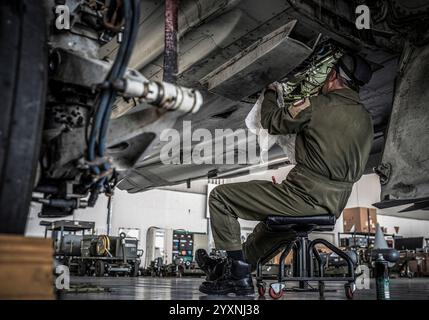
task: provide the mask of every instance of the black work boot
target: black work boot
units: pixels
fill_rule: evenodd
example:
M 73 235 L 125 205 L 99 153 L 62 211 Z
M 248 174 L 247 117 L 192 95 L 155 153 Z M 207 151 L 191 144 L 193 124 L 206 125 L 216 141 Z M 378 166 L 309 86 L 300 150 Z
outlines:
M 218 258 L 213 258 L 209 256 L 205 249 L 197 249 L 195 255 L 195 260 L 200 268 L 206 275 L 206 281 L 213 281 L 221 277 L 224 273 L 224 267 L 226 263 L 226 259 Z
M 212 281 L 206 281 L 201 284 L 199 288 L 200 292 L 211 295 L 225 295 L 230 293 L 234 293 L 237 295 L 249 295 L 254 294 L 254 288 L 251 275 L 251 265 L 248 264 L 242 261 L 238 261 L 227 258 L 226 263 L 224 269 L 224 274 L 219 279 Z

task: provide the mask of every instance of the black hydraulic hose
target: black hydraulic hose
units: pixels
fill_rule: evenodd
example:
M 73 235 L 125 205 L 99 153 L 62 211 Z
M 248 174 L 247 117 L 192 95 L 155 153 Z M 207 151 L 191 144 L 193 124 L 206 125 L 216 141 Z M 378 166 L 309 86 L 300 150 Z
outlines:
M 130 8 L 130 21 L 127 36 L 127 43 L 123 46 L 124 50 L 121 63 L 118 72 L 113 79 L 109 80 L 112 82 L 118 79 L 123 78 L 128 66 L 134 47 L 136 39 L 138 33 L 138 29 L 140 13 L 140 0 L 132 0 Z M 112 92 L 108 106 L 103 116 L 102 126 L 99 135 L 99 155 L 104 156 L 105 145 L 105 141 L 108 125 L 112 111 L 112 107 L 116 99 L 116 94 L 112 89 Z
M 88 143 L 88 161 L 94 161 L 97 153 L 99 157 L 104 157 L 105 143 L 105 138 L 113 104 L 116 98 L 116 92 L 111 88 L 110 84 L 124 76 L 133 50 L 137 33 L 140 14 L 140 0 L 123 1 L 124 18 L 125 24 L 123 35 L 123 39 L 120 45 L 116 58 L 108 75 L 106 81 L 109 85 L 108 89 L 103 89 L 99 96 L 99 106 L 96 112 L 94 121 Z M 94 166 L 93 171 L 97 174 L 100 172 L 99 168 Z M 96 152 L 97 136 L 98 133 L 98 152 Z M 109 165 L 104 165 L 106 171 Z
M 98 108 L 96 111 L 94 122 L 93 122 L 88 145 L 88 161 L 94 161 L 96 154 L 96 140 L 102 126 L 103 116 L 111 100 L 112 90 L 108 89 L 103 89 L 99 96 L 99 101 Z M 120 46 L 119 50 L 111 69 L 106 79 L 108 83 L 112 81 L 118 73 L 118 72 L 123 61 L 123 57 L 126 49 L 128 36 L 128 23 L 130 16 L 130 5 L 128 1 L 124 1 L 123 5 L 125 26 L 124 31 L 123 41 Z M 98 175 L 98 168 L 94 168 L 94 172 L 95 170 Z
M 94 160 L 96 156 L 96 144 L 97 134 L 100 136 L 101 129 L 103 125 L 104 116 L 112 100 L 113 90 L 109 87 L 101 91 L 99 101 L 99 106 L 96 112 L 95 118 L 91 132 L 88 149 L 88 157 L 90 161 Z M 119 74 L 123 61 L 126 50 L 128 45 L 129 33 L 129 23 L 131 16 L 130 2 L 126 0 L 123 4 L 124 16 L 125 25 L 123 33 L 123 40 L 119 48 L 117 55 L 109 73 L 105 81 L 109 84 L 116 79 Z M 95 169 L 96 173 L 98 174 L 99 169 Z

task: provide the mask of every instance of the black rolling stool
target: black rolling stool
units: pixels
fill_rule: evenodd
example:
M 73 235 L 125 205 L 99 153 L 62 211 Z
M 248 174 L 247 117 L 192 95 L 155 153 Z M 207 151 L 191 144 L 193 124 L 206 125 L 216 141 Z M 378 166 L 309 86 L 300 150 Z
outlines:
M 352 257 L 329 242 L 323 239 L 317 239 L 310 241 L 307 235 L 313 231 L 332 231 L 335 225 L 336 219 L 334 215 L 317 215 L 315 216 L 303 216 L 299 217 L 281 216 L 272 216 L 267 218 L 265 223 L 269 230 L 275 232 L 296 231 L 296 237 L 294 241 L 286 240 L 280 243 L 266 255 L 258 260 L 257 267 L 257 282 L 258 292 L 260 296 L 264 296 L 266 289 L 266 284 L 262 272 L 263 265 L 267 263 L 272 255 L 276 253 L 279 249 L 285 248 L 281 254 L 277 282 L 271 284 L 269 290 L 269 294 L 272 298 L 277 299 L 283 295 L 286 287 L 285 282 L 290 281 L 299 282 L 299 291 L 318 291 L 322 298 L 324 295 L 326 281 L 345 281 L 345 294 L 348 299 L 352 299 L 355 291 L 355 266 Z M 344 277 L 328 277 L 324 276 L 324 270 L 325 264 L 315 246 L 319 244 L 323 245 L 335 253 L 346 261 L 348 268 L 348 274 Z M 293 276 L 285 276 L 284 271 L 285 259 L 291 250 L 293 250 Z M 308 289 L 308 281 L 318 281 L 318 289 Z M 314 258 L 316 259 L 318 270 L 314 271 Z

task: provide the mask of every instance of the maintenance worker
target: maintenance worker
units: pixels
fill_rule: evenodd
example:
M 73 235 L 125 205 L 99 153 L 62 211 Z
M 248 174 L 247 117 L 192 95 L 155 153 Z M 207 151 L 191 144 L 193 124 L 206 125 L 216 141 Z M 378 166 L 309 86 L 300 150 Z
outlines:
M 282 183 L 278 184 L 268 181 L 252 181 L 241 183 L 226 184 L 218 186 L 209 194 L 209 206 L 212 231 L 216 249 L 226 251 L 227 259 L 212 259 L 203 249 L 196 252 L 196 260 L 202 270 L 206 272 L 208 278 L 200 287 L 200 291 L 207 294 L 229 294 L 246 295 L 254 293 L 251 271 L 256 269 L 257 260 L 266 254 L 280 242 L 288 238 L 292 239 L 296 236 L 294 232 L 277 234 L 269 231 L 263 222 L 268 216 L 304 216 L 332 214 L 338 217 L 345 207 L 352 190 L 353 184 L 361 178 L 369 156 L 373 140 L 373 128 L 371 116 L 361 103 L 358 95 L 359 87 L 369 82 L 372 75 L 370 66 L 361 56 L 344 54 L 331 70 L 318 96 L 307 98 L 285 108 L 278 108 L 275 85 L 271 85 L 267 88 L 261 110 L 261 124 L 271 135 L 297 134 L 295 149 L 297 163 Z M 238 218 L 248 220 L 261 221 L 242 245 Z

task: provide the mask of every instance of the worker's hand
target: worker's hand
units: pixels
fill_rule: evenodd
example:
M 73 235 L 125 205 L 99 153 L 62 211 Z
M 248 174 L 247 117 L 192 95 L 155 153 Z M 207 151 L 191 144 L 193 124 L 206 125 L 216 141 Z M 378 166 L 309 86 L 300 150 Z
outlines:
M 277 93 L 278 92 L 282 92 L 282 85 L 280 83 L 276 82 L 270 84 L 266 87 L 266 91 L 270 91 L 269 90 L 273 91 Z

